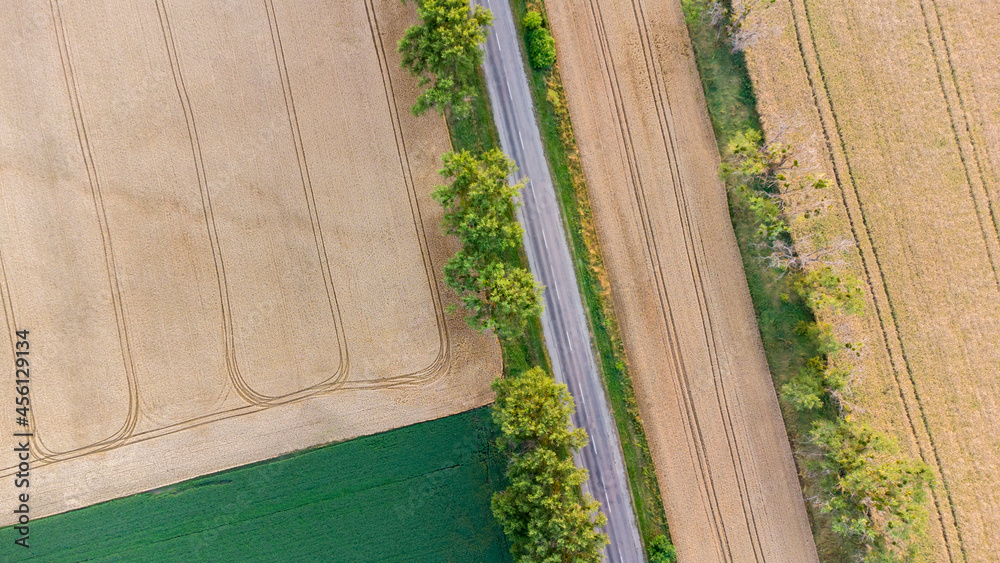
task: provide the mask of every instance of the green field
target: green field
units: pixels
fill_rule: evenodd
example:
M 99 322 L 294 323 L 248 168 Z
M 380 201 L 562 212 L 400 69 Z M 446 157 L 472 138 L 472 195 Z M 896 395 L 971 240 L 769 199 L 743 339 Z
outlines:
M 31 522 L 30 549 L 13 546 L 14 530 L 4 528 L 1 560 L 76 561 L 338 561 L 490 562 L 511 561 L 508 545 L 488 506 L 493 492 L 503 487 L 503 460 L 494 450 L 495 429 L 487 407 L 457 415 L 298 453 L 281 458 L 187 481 L 180 484 Z

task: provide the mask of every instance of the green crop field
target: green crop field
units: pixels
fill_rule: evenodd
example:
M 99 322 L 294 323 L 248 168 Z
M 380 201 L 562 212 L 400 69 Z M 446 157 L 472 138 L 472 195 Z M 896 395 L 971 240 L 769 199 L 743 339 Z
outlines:
M 19 560 L 62 561 L 350 561 L 489 562 L 510 561 L 508 544 L 488 508 L 491 494 L 503 486 L 503 461 L 494 448 L 495 429 L 487 407 L 457 415 L 299 453 L 31 522 L 29 550 L 12 545 L 14 531 L 7 527 L 0 560 L 12 554 Z

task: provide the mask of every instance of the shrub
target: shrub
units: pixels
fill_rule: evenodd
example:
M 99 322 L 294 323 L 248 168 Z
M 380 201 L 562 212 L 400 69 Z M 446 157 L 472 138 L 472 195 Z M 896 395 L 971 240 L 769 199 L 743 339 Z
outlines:
M 818 503 L 821 511 L 832 515 L 834 530 L 843 536 L 857 538 L 868 548 L 864 561 L 892 561 L 909 560 L 913 536 L 921 534 L 926 512 L 924 505 L 926 490 L 932 479 L 930 469 L 921 461 L 899 457 L 898 446 L 894 441 L 847 416 L 835 422 L 817 421 L 810 439 L 824 454 L 809 464 L 820 477 L 827 492 Z
M 540 13 L 534 10 L 529 10 L 526 14 L 522 21 L 524 28 L 528 31 L 541 28 L 543 27 L 543 19 Z
M 649 543 L 649 563 L 677 563 L 677 558 L 676 549 L 670 542 L 666 536 L 661 534 L 653 538 Z
M 549 69 L 555 63 L 556 59 L 554 40 L 547 28 L 544 27 L 544 20 L 539 12 L 532 10 L 527 12 L 522 21 L 526 35 L 526 46 L 530 65 L 537 70 Z

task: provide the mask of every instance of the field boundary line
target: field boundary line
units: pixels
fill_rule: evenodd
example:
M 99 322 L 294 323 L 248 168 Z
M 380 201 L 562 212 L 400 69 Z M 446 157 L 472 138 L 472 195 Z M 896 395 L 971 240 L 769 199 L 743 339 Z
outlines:
M 891 366 L 894 379 L 909 427 L 921 459 L 930 466 L 925 448 L 932 450 L 934 472 L 940 476 L 963 559 L 967 560 L 954 506 L 941 463 L 919 395 L 902 339 L 899 333 L 898 321 L 893 304 L 889 297 L 885 278 L 861 203 L 860 195 L 829 91 L 826 78 L 822 68 L 806 0 L 797 0 L 802 2 L 806 28 L 815 59 L 822 90 L 822 95 L 810 67 L 800 27 L 801 19 L 796 8 L 796 0 L 789 0 L 792 21 L 805 73 L 811 88 L 814 104 L 823 132 L 830 158 L 831 164 L 852 233 L 858 244 L 858 252 L 875 308 L 883 344 Z M 931 488 L 933 503 L 950 559 L 955 560 L 954 550 L 936 486 Z M 860 228 L 852 210 L 838 160 L 833 135 L 835 135 L 851 186 L 861 224 Z M 903 378 L 899 373 L 904 370 L 926 436 L 930 446 L 924 445 L 913 416 L 913 409 L 904 391 Z M 821 97 L 825 101 L 833 122 L 831 127 L 822 108 Z M 890 313 L 888 323 L 881 302 L 883 295 Z M 896 353 L 889 340 L 898 347 L 903 369 L 895 358 Z M 874 268 L 881 283 L 877 284 L 873 281 L 872 272 Z M 867 242 L 871 255 L 871 264 L 863 242 Z M 889 323 L 894 328 L 891 337 L 886 327 Z M 865 236 L 863 240 L 857 235 L 862 231 Z

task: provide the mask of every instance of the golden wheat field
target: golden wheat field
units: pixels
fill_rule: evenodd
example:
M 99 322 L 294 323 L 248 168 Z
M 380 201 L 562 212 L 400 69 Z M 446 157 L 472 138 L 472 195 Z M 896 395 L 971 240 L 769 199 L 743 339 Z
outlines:
M 441 154 L 449 148 L 446 126 L 438 116 L 412 117 L 408 109 L 417 95 L 416 81 L 400 69 L 395 42 L 416 18 L 413 8 L 394 0 L 338 2 L 59 1 L 19 0 L 8 4 L 0 24 L 0 100 L 0 293 L 11 342 L 0 354 L 3 365 L 15 365 L 16 331 L 29 330 L 33 517 L 48 515 L 315 445 L 460 412 L 491 401 L 489 383 L 501 370 L 497 339 L 475 333 L 448 306 L 438 269 L 457 244 L 441 235 L 441 208 L 429 198 Z M 18 427 L 12 417 L 3 416 L 4 448 Z M 0 462 L 4 479 L 18 470 L 15 457 Z M 0 404 L 13 404 L 13 386 L 0 389 Z M 8 510 L 0 524 L 14 521 Z
M 792 456 L 775 395 L 728 212 L 725 189 L 717 175 L 719 156 L 679 2 L 628 0 L 547 3 L 560 67 L 616 313 L 671 532 L 681 561 L 815 561 L 817 557 Z
M 760 13 L 754 24 L 763 38 L 748 51 L 748 61 L 766 131 L 795 146 L 806 170 L 823 173 L 834 182 L 830 198 L 832 213 L 820 226 L 826 241 L 845 235 L 858 243 L 846 266 L 867 286 L 868 304 L 864 318 L 838 327 L 845 339 L 863 344 L 856 363 L 853 396 L 859 417 L 897 436 L 911 455 L 928 463 L 937 479 L 928 503 L 930 522 L 923 557 L 931 561 L 996 561 L 1000 526 L 1000 320 L 1000 37 L 1000 4 L 989 0 L 782 0 Z

